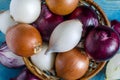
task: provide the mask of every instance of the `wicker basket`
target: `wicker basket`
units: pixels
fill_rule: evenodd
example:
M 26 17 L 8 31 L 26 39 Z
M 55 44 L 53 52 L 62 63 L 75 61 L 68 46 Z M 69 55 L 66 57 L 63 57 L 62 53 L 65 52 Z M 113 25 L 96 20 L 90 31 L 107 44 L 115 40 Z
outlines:
M 110 24 L 107 18 L 104 13 L 98 5 L 92 0 L 80 0 L 79 2 L 80 4 L 78 5 L 85 5 L 93 8 L 97 14 L 99 19 L 99 23 L 105 25 L 110 26 Z M 39 69 L 34 65 L 33 64 L 30 59 L 31 58 L 27 58 L 23 57 L 23 59 L 28 69 L 34 74 L 38 77 L 43 80 L 56 80 L 60 79 L 55 76 L 52 76 L 48 75 Z M 82 80 L 88 80 L 92 77 L 96 75 L 104 66 L 106 62 L 95 62 L 94 60 L 90 60 L 90 63 L 89 68 L 85 75 L 81 78 L 79 79 Z

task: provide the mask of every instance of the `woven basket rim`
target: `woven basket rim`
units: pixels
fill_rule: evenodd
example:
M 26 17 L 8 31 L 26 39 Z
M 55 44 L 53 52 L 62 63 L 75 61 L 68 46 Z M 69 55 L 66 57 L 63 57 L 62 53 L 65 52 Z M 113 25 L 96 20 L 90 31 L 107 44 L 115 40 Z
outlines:
M 49 76 L 46 74 L 40 71 L 40 69 L 39 69 L 33 64 L 32 63 L 29 59 L 30 58 L 23 57 L 23 59 L 28 69 L 39 78 L 43 80 L 57 80 L 58 78 L 57 77 Z M 91 74 L 89 76 L 85 77 L 83 75 L 82 79 L 81 77 L 80 80 L 87 80 L 91 78 L 97 74 L 104 66 L 106 63 L 107 62 L 101 62 L 97 65 L 99 66 L 97 69 L 93 70 Z M 41 77 L 40 75 L 41 73 Z
M 56 80 L 59 78 L 55 77 L 49 76 L 44 73 L 39 70 L 41 69 L 39 69 L 33 65 L 31 61 L 30 62 L 29 58 L 25 57 L 23 57 L 23 59 L 28 69 L 34 74 L 38 77 L 43 80 Z M 82 3 L 86 2 L 91 5 L 95 7 L 100 14 L 102 18 L 102 22 L 103 21 L 103 19 L 105 24 L 103 25 L 106 25 L 110 27 L 110 23 L 104 12 L 99 6 L 99 5 L 92 0 L 79 0 L 80 3 Z M 97 65 L 99 66 L 97 69 L 93 70 L 91 74 L 86 77 L 83 77 L 79 79 L 81 80 L 87 80 L 91 78 L 97 74 L 98 72 L 102 70 L 106 63 L 107 62 L 101 62 Z

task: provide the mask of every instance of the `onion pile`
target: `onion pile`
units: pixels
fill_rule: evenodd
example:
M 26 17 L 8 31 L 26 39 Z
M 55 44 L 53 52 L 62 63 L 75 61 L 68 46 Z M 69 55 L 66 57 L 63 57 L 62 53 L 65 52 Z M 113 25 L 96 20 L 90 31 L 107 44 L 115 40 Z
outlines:
M 120 40 L 119 36 L 118 35 L 119 32 L 118 23 L 117 28 L 113 27 L 115 30 L 99 23 L 98 16 L 95 10 L 92 9 L 92 7 L 82 5 L 78 6 L 79 2 L 79 0 L 11 0 L 10 5 L 10 12 L 6 11 L 5 13 L 0 15 L 0 30 L 6 33 L 6 42 L 10 52 L 6 53 L 2 47 L 0 50 L 1 50 L 0 54 L 0 58 L 4 58 L 0 60 L 0 62 L 9 67 L 15 67 L 11 65 L 20 66 L 24 65 L 20 57 L 26 57 L 30 60 L 33 65 L 37 67 L 41 71 L 50 73 L 50 76 L 54 75 L 54 76 L 67 80 L 72 80 L 79 79 L 85 75 L 89 68 L 90 63 L 89 62 L 90 59 L 94 59 L 96 61 L 106 61 L 111 59 L 117 52 L 119 48 Z M 21 75 L 14 79 L 12 80 L 40 80 L 35 76 L 31 75 L 31 73 L 29 74 L 28 75 L 29 71 L 25 70 Z M 85 47 L 78 47 L 78 44 L 82 42 L 84 46 Z M 17 62 L 9 63 L 14 60 L 13 59 L 14 57 Z M 8 58 L 12 58 L 10 62 Z M 3 20 L 2 22 L 2 18 L 4 18 Z M 116 30 L 117 32 L 114 31 Z M 4 53 L 1 52 L 3 51 Z M 5 55 L 4 57 L 2 56 Z
M 43 39 L 43 41 L 49 42 L 49 37 L 50 39 L 51 34 L 57 25 L 63 21 L 63 19 L 64 21 L 63 16 L 56 15 L 49 11 L 49 10 L 45 4 L 42 4 L 42 8 L 41 13 L 39 17 L 33 24 L 39 31 Z

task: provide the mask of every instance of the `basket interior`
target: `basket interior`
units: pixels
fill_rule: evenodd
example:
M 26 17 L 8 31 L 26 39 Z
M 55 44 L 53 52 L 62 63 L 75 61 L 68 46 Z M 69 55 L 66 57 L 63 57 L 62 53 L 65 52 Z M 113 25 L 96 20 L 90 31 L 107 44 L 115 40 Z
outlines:
M 84 5 L 88 6 L 94 9 L 94 11 L 97 13 L 98 17 L 99 23 L 105 25 L 110 26 L 110 24 L 107 18 L 104 13 L 98 5 L 92 0 L 80 0 L 79 2 L 79 6 Z M 31 72 L 41 79 L 46 80 L 56 80 L 60 79 L 55 76 L 51 76 L 50 74 L 47 74 L 39 69 L 34 65 L 32 63 L 30 59 L 31 58 L 24 58 L 26 57 L 23 58 L 26 65 Z M 87 80 L 96 75 L 104 66 L 106 62 L 97 62 L 91 59 L 90 62 L 88 71 L 86 73 L 80 80 L 84 80 L 87 79 Z

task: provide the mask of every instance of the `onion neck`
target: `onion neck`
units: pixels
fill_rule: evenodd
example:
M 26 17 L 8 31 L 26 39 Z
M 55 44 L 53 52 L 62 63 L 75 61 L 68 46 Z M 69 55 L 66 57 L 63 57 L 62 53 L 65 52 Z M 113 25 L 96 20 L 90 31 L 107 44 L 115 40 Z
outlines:
M 34 52 L 35 54 L 41 51 L 41 44 L 39 42 L 34 48 Z
M 53 51 L 48 48 L 45 53 L 45 55 L 49 54 L 53 53 L 51 52 Z

